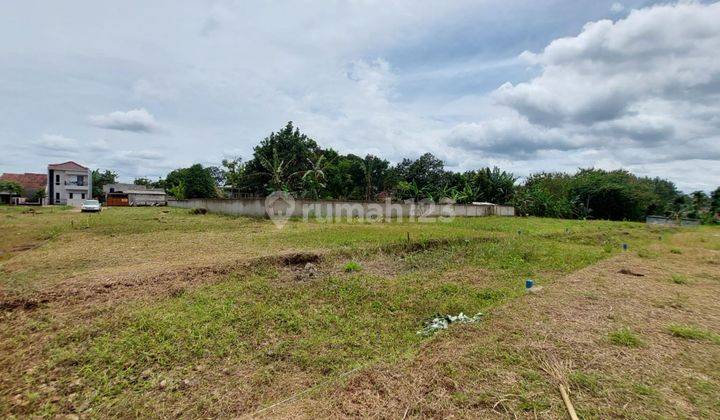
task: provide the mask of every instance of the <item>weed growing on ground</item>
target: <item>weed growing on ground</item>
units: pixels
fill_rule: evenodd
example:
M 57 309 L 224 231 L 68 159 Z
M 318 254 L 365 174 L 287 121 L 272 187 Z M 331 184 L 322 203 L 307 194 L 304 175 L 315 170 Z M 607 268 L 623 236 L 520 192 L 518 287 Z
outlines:
M 624 346 L 633 348 L 642 346 L 644 344 L 637 334 L 635 334 L 629 327 L 624 327 L 620 329 L 609 333 L 609 338 L 610 342 L 616 345 Z
M 356 272 L 362 270 L 362 266 L 358 263 L 353 261 L 350 261 L 344 265 L 344 271 L 349 273 L 350 272 Z
M 668 332 L 675 337 L 692 340 L 705 341 L 709 341 L 720 345 L 720 334 L 717 334 L 710 331 L 704 330 L 698 327 L 687 325 L 670 325 L 668 328 Z
M 675 284 L 681 285 L 685 285 L 689 283 L 688 279 L 684 276 L 679 274 L 675 274 L 671 275 L 671 281 Z

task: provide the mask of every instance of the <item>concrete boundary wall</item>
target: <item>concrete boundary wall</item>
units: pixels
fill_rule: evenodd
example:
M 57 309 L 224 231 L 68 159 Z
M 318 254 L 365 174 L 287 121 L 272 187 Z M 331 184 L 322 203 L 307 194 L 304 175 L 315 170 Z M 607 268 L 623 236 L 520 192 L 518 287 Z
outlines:
M 646 216 L 646 223 L 649 224 L 667 226 L 699 226 L 702 222 L 698 219 L 694 219 L 684 218 L 678 219 L 670 218 L 662 216 L 656 216 Z
M 312 200 L 296 199 L 290 204 L 282 200 L 275 201 L 266 205 L 265 198 L 243 198 L 239 199 L 204 199 L 168 200 L 168 206 L 189 209 L 204 209 L 212 213 L 256 217 L 268 217 L 268 213 L 281 214 L 287 217 L 300 218 L 345 218 L 349 217 L 384 218 L 411 217 L 415 218 L 426 217 L 478 217 L 494 215 L 503 216 L 515 216 L 515 209 L 511 206 L 488 205 L 444 204 L 430 204 L 383 203 L 348 201 Z

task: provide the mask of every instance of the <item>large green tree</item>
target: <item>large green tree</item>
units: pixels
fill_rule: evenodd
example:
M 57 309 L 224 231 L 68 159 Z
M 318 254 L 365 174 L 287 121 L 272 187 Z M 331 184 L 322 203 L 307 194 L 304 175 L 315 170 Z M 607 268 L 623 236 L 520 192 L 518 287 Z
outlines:
M 225 159 L 222 161 L 222 165 L 225 181 L 223 185 L 230 188 L 232 193 L 235 194 L 239 193 L 242 189 L 246 180 L 247 171 L 245 163 L 243 163 L 240 157 L 233 159 Z
M 263 194 L 270 189 L 288 189 L 292 191 L 298 191 L 302 189 L 302 177 L 291 177 L 292 174 L 302 173 L 312 168 L 310 162 L 314 162 L 323 153 L 315 141 L 303 133 L 290 122 L 280 131 L 272 133 L 264 139 L 254 149 L 253 158 L 246 164 L 247 179 L 244 187 L 247 191 Z
M 104 196 L 103 191 L 103 186 L 107 184 L 113 184 L 117 182 L 118 173 L 108 170 L 102 171 L 102 172 L 98 169 L 92 171 L 91 175 L 92 177 L 92 197 L 99 199 L 103 199 Z
M 213 198 L 217 196 L 217 188 L 212 174 L 208 168 L 204 168 L 201 164 L 196 164 L 186 168 L 177 169 L 169 173 L 165 180 L 165 186 L 167 191 L 176 198 L 180 199 L 203 198 Z
M 710 208 L 713 213 L 720 213 L 720 186 L 711 193 L 710 200 Z

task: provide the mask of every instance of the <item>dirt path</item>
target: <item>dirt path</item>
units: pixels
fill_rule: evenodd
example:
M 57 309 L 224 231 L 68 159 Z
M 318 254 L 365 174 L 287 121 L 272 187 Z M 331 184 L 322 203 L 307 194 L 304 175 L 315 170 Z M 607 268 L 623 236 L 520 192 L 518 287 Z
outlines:
M 224 278 L 231 272 L 242 272 L 261 265 L 291 266 L 302 265 L 308 262 L 316 262 L 322 258 L 322 254 L 310 252 L 289 252 L 269 256 L 245 258 L 230 262 L 161 271 L 153 275 L 146 273 L 126 273 L 105 278 L 95 278 L 91 281 L 84 277 L 67 279 L 57 284 L 53 288 L 32 293 L 28 296 L 19 296 L 0 290 L 0 311 L 25 310 L 33 310 L 41 306 L 60 306 L 85 305 L 118 302 L 125 302 L 151 295 L 155 300 L 178 293 L 186 288 L 215 282 Z
M 720 334 L 720 252 L 706 244 L 687 241 L 680 235 L 674 244 L 659 244 L 642 257 L 631 252 L 576 272 L 535 294 L 514 301 L 494 312 L 480 326 L 462 326 L 438 335 L 400 365 L 380 365 L 352 374 L 343 383 L 335 383 L 262 414 L 285 418 L 349 417 L 406 418 L 420 417 L 455 418 L 522 417 L 563 418 L 567 415 L 555 380 L 542 369 L 546 361 L 559 361 L 573 401 L 581 418 L 631 417 L 716 418 L 720 417 Z

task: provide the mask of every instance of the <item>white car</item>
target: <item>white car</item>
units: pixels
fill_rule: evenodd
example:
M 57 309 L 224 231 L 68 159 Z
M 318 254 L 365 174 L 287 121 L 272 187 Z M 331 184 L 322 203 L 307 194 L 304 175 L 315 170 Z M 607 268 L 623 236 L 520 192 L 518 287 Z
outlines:
M 101 205 L 99 201 L 97 200 L 86 200 L 82 203 L 81 208 L 81 212 L 100 212 L 101 210 Z

